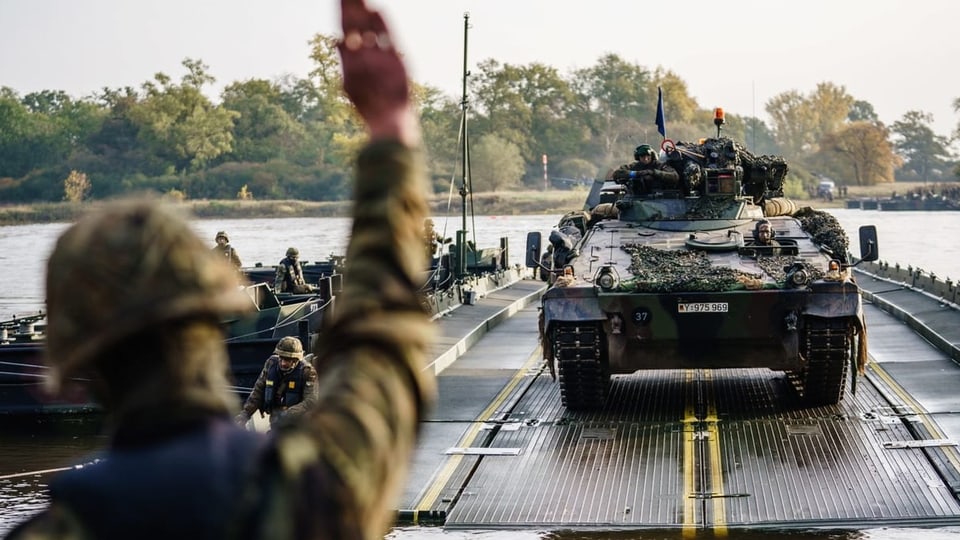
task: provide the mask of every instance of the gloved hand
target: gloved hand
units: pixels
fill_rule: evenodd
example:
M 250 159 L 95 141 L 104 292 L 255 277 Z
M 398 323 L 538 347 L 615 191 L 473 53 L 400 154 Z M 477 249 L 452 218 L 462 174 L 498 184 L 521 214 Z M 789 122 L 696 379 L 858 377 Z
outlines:
M 626 180 L 629 176 L 628 171 L 622 169 L 618 169 L 613 172 L 612 177 L 615 180 Z
M 236 415 L 233 420 L 237 425 L 241 426 L 245 426 L 250 419 L 250 417 L 245 412 L 241 412 Z

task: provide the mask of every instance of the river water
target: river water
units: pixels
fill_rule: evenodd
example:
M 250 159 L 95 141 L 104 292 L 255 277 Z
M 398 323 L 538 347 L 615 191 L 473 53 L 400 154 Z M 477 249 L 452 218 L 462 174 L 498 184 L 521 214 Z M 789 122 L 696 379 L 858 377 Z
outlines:
M 29 471 L 39 471 L 73 465 L 105 442 L 93 426 L 83 423 L 50 422 L 0 426 L 0 535 L 46 504 L 45 488 L 49 473 L 10 478 L 4 476 Z M 943 278 L 960 279 L 960 212 L 886 212 L 851 209 L 831 209 L 850 236 L 852 250 L 857 254 L 857 227 L 867 224 L 877 225 L 880 242 L 880 259 L 891 264 L 910 265 Z M 281 219 L 201 220 L 192 222 L 196 232 L 213 246 L 216 231 L 227 231 L 245 266 L 260 262 L 266 265 L 277 264 L 289 246 L 298 247 L 303 261 L 326 260 L 330 254 L 343 254 L 349 238 L 349 218 L 285 218 Z M 66 223 L 0 227 L 0 319 L 32 313 L 43 308 L 44 264 Z M 559 219 L 559 215 L 528 215 L 524 216 L 481 216 L 468 223 L 469 238 L 482 247 L 498 246 L 500 237 L 508 237 L 511 263 L 522 264 L 527 231 L 549 232 Z M 448 531 L 426 528 L 395 529 L 388 537 L 399 539 L 575 539 L 680 538 L 675 534 L 654 533 L 534 531 Z M 786 535 L 766 532 L 750 534 L 749 538 L 757 540 L 788 538 L 860 538 L 888 540 L 946 538 L 960 540 L 960 528 L 931 529 L 875 529 L 846 534 L 811 533 Z M 460 218 L 436 217 L 436 230 L 452 238 L 461 225 Z

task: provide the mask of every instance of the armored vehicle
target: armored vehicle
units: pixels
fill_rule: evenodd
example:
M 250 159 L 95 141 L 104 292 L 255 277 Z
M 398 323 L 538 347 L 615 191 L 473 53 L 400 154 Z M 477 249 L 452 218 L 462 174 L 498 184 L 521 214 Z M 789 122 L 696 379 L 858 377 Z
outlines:
M 781 157 L 755 156 L 734 140 L 721 136 L 718 122 L 717 137 L 690 143 L 664 141 L 665 160 L 680 174 L 674 183 L 608 177 L 595 182 L 583 211 L 566 214 L 549 237 L 548 255 L 541 256 L 541 233 L 529 232 L 526 263 L 552 282 L 543 296 L 540 326 L 543 355 L 560 384 L 563 403 L 569 409 L 595 409 L 606 403 L 611 375 L 654 369 L 769 368 L 787 373 L 804 405 L 836 404 L 843 397 L 848 366 L 855 382 L 855 368 L 862 371 L 866 361 L 866 335 L 860 293 L 852 272 L 847 237 L 834 217 L 822 211 L 799 207 L 783 197 L 783 181 L 789 168 Z M 876 261 L 878 250 L 875 226 L 860 228 L 861 260 Z

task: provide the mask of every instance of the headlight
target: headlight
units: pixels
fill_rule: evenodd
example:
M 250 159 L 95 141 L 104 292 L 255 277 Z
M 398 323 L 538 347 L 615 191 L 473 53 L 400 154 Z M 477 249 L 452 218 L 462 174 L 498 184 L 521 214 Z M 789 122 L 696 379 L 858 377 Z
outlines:
M 619 283 L 619 279 L 612 267 L 606 266 L 601 268 L 597 275 L 596 284 L 605 291 L 609 291 L 615 289 Z
M 796 269 L 790 274 L 789 279 L 790 283 L 795 287 L 798 288 L 806 286 L 809 282 L 809 276 L 805 269 Z

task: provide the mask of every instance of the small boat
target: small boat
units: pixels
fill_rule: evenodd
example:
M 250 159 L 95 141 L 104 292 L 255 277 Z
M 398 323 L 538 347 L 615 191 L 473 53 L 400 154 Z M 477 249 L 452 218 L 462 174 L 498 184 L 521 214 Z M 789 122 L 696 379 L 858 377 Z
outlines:
M 265 283 L 257 283 L 244 288 L 256 308 L 251 313 L 223 321 L 234 390 L 243 397 L 250 391 L 266 360 L 273 352 L 277 342 L 282 336 L 297 336 L 309 347 L 317 337 L 324 317 L 333 311 L 335 296 L 319 290 L 315 293 L 299 295 L 278 295 Z M 0 415 L 86 414 L 99 412 L 99 408 L 80 385 L 68 385 L 61 396 L 52 396 L 45 391 L 43 384 L 47 369 L 43 362 L 45 319 L 44 312 L 0 322 Z
M 301 267 L 305 282 L 316 286 L 324 295 L 336 296 L 342 289 L 342 279 L 345 260 L 345 256 L 331 256 L 329 260 L 301 263 Z M 264 283 L 272 286 L 275 280 L 277 265 L 266 266 L 258 262 L 254 266 L 241 268 L 242 272 L 249 282 L 253 284 Z
M 233 382 L 238 392 L 249 393 L 268 357 L 272 354 L 279 339 L 288 336 L 298 336 L 306 349 L 310 350 L 320 330 L 324 317 L 332 314 L 335 302 L 335 296 L 329 288 L 318 288 L 316 292 L 308 294 L 276 294 L 269 284 L 260 282 L 249 286 L 245 289 L 257 308 L 254 313 L 225 321 L 228 351 Z

